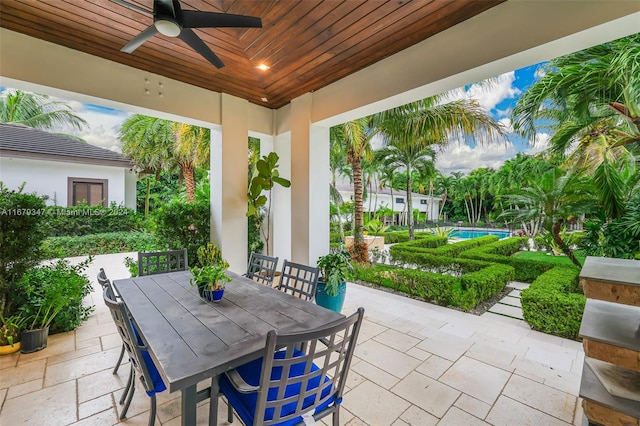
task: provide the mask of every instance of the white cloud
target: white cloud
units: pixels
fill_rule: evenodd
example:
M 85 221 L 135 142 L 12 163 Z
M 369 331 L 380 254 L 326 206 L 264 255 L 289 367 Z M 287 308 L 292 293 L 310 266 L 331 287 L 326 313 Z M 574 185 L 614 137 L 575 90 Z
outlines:
M 545 150 L 549 147 L 549 143 L 550 135 L 546 133 L 537 133 L 534 141 L 532 145 L 528 149 L 524 151 L 525 154 L 534 155 L 539 153 Z
M 444 151 L 437 156 L 436 163 L 436 168 L 441 172 L 446 175 L 459 171 L 467 174 L 472 170 L 483 167 L 498 168 L 507 160 L 515 156 L 516 150 L 511 142 L 506 141 L 502 143 L 485 144 L 484 146 L 477 145 L 472 147 L 464 143 L 450 143 Z
M 65 133 L 80 137 L 90 144 L 118 152 L 122 151 L 122 145 L 118 137 L 118 132 L 121 125 L 131 114 L 126 112 L 108 113 L 104 113 L 98 110 L 89 109 L 79 102 L 69 102 L 77 115 L 87 121 L 88 125 L 81 130 L 74 129 L 69 126 L 62 126 L 58 128 L 52 129 L 52 132 Z
M 515 78 L 515 72 L 511 71 L 500 75 L 492 79 L 486 80 L 482 82 L 471 85 L 466 92 L 467 98 L 475 99 L 479 102 L 480 106 L 488 112 L 494 110 L 496 106 L 506 99 L 510 99 L 515 98 L 521 94 L 521 90 L 514 86 Z

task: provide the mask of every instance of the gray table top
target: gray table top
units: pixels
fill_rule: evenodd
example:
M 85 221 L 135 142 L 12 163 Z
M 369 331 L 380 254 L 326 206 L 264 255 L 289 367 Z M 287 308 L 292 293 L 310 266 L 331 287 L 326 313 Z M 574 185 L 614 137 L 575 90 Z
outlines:
M 311 329 L 344 317 L 340 314 L 258 283 L 234 273 L 228 272 L 233 281 L 227 284 L 222 302 L 217 303 L 207 302 L 200 298 L 197 289 L 189 284 L 190 272 L 186 271 L 113 281 L 116 289 L 125 302 L 139 331 L 150 348 L 150 352 L 170 392 L 177 391 L 233 368 L 255 358 L 265 343 L 267 332 L 274 329 L 281 331 L 299 331 Z

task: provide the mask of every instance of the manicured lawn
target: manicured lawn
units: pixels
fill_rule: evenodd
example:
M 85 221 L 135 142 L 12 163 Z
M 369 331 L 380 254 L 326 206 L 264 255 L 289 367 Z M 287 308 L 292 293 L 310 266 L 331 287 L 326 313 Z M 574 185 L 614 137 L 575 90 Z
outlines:
M 538 260 L 560 264 L 572 265 L 572 263 L 566 256 L 562 255 L 559 256 L 549 255 L 545 252 L 523 251 L 514 255 L 518 257 L 525 259 Z M 584 264 L 585 257 L 584 253 L 581 251 L 573 251 L 579 261 Z

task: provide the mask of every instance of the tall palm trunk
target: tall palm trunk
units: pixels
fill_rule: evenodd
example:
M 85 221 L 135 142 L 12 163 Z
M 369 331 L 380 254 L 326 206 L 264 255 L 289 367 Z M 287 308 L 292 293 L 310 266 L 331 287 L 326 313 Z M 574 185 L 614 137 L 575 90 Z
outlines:
M 364 243 L 363 224 L 363 190 L 362 167 L 361 162 L 359 158 L 354 158 L 352 162 L 354 189 L 354 242 L 359 243 Z
M 186 197 L 188 203 L 195 203 L 195 186 L 194 168 L 192 163 L 186 163 L 182 165 L 182 170 L 184 177 L 186 189 Z
M 411 168 L 407 166 L 407 218 L 409 230 L 409 240 L 414 240 L 414 225 L 413 218 L 412 197 L 411 189 L 412 187 L 411 172 Z
M 342 216 L 341 212 L 340 205 L 336 205 L 336 206 L 338 213 L 338 224 L 340 237 L 340 241 L 344 243 L 345 239 L 344 231 L 344 227 L 342 221 Z M 336 179 L 336 175 L 334 170 L 332 173 L 332 184 L 336 192 L 337 192 Z
M 575 266 L 582 267 L 582 265 L 575 256 L 573 252 L 570 248 L 562 239 L 560 235 L 562 222 L 561 221 L 557 221 L 553 224 L 552 231 L 554 241 L 562 250 L 572 262 Z
M 394 187 L 390 186 L 391 205 L 392 214 L 391 225 L 395 225 L 395 210 L 394 205 L 395 207 L 395 202 L 393 192 L 393 188 Z
M 149 215 L 150 194 L 150 188 L 151 176 L 148 176 L 146 180 L 146 184 L 145 205 L 145 219 L 148 219 Z

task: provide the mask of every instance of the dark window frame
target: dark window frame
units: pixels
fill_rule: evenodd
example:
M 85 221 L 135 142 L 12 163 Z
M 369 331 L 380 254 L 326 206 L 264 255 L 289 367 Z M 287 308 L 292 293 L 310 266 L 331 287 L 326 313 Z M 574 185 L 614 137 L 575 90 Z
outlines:
M 101 205 L 104 207 L 108 207 L 108 179 L 83 178 L 79 177 L 68 177 L 68 189 L 67 206 L 73 206 L 77 205 L 75 202 L 75 195 L 74 184 L 78 183 L 97 184 L 102 184 L 102 194 L 103 196 Z M 90 200 L 87 200 L 89 206 L 90 204 Z
M 396 197 L 398 198 L 395 198 L 395 204 L 405 204 L 405 199 L 400 197 Z

